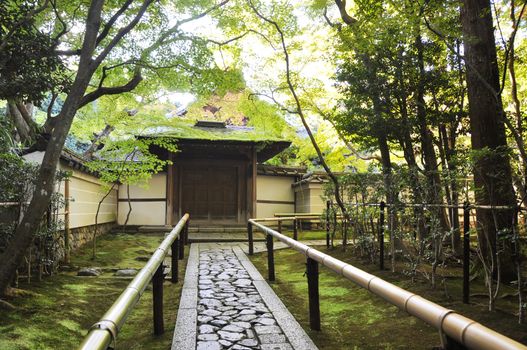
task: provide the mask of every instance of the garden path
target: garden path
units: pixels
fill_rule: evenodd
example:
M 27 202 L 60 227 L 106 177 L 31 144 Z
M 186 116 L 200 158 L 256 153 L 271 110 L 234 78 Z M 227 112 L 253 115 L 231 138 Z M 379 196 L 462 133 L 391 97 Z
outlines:
M 275 350 L 301 349 L 305 350 L 318 349 L 246 256 L 239 244 L 233 243 L 193 243 L 191 246 L 171 350 L 182 349 L 215 350 L 227 349 L 240 350 L 248 349 Z

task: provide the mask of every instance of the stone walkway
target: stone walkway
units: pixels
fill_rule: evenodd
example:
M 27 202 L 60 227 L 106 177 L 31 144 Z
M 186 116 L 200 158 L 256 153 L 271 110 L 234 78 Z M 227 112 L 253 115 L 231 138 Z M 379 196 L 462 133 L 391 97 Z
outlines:
M 173 340 L 172 349 L 189 349 L 210 350 L 231 349 L 235 350 L 254 349 L 268 350 L 315 349 L 317 348 L 245 255 L 238 245 L 221 243 L 192 243 Z

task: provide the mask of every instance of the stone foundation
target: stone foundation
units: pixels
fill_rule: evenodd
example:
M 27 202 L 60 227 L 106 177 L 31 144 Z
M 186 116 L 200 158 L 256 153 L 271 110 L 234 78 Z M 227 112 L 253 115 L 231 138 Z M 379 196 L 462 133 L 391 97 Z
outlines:
M 92 241 L 95 230 L 95 225 L 86 226 L 70 229 L 70 252 L 73 252 L 88 243 Z M 110 232 L 115 225 L 115 222 L 111 222 L 109 223 L 103 223 L 98 225 L 98 230 L 97 237 L 105 234 Z
M 95 230 L 95 225 L 89 225 L 91 226 L 86 226 L 70 229 L 69 241 L 70 255 L 72 255 L 81 247 L 92 241 Z M 61 261 L 63 261 L 65 257 L 65 252 L 64 231 L 58 231 L 52 251 L 48 252 L 52 256 L 48 256 L 55 266 Z M 98 230 L 97 237 L 99 237 L 110 232 L 115 225 L 114 221 L 109 223 L 103 223 L 98 225 Z

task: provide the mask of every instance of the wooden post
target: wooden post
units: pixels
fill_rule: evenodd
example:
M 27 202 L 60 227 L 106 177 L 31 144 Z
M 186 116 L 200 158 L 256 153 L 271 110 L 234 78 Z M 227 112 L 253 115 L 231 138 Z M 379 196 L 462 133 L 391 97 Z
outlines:
M 450 337 L 445 334 L 440 334 L 442 346 L 440 347 L 444 350 L 468 350 L 468 348 L 454 340 L 454 339 Z
M 294 219 L 293 220 L 293 238 L 294 240 L 298 240 L 298 225 L 297 227 L 298 223 L 296 218 Z
M 464 228 L 463 245 L 463 303 L 467 304 L 469 303 L 470 283 L 469 268 L 470 270 L 470 204 L 466 201 L 463 206 L 463 214 L 464 220 L 463 224 Z
M 174 204 L 174 186 L 175 182 L 174 175 L 174 152 L 168 152 L 168 159 L 170 164 L 167 167 L 166 193 L 166 219 L 165 224 L 169 226 L 173 226 Z
M 187 219 L 187 222 L 185 223 L 184 234 L 184 242 L 183 240 L 182 244 L 187 245 L 189 244 L 188 240 L 189 232 L 190 219 Z
M 177 283 L 178 281 L 178 258 L 180 241 L 177 237 L 171 246 L 171 271 L 172 269 L 171 282 L 173 283 Z M 183 245 L 183 241 L 181 241 L 181 245 Z
M 257 151 L 256 146 L 252 146 L 252 184 L 251 182 L 252 187 L 251 210 L 251 214 L 253 218 L 257 218 Z
M 379 238 L 378 236 L 379 244 L 379 259 L 380 269 L 384 271 L 384 236 L 385 214 L 385 207 L 386 205 L 384 201 L 381 201 L 380 205 L 380 209 L 379 230 Z
M 254 254 L 254 250 L 253 233 L 253 228 L 251 223 L 249 221 L 247 225 L 248 239 L 248 245 L 249 255 L 253 255 Z
M 277 230 L 280 233 L 282 233 L 282 220 L 281 222 L 280 218 L 278 218 L 277 225 L 278 225 Z
M 326 246 L 329 250 L 330 245 L 330 200 L 326 201 Z
M 164 277 L 163 275 L 164 271 L 164 267 L 162 263 L 156 271 L 154 275 L 152 280 L 153 288 L 153 313 L 154 335 L 160 335 L 164 333 L 163 307 L 163 287 Z
M 275 281 L 275 277 L 274 256 L 273 237 L 274 236 L 267 234 L 266 239 L 267 254 L 268 260 L 268 280 L 271 281 Z
M 65 178 L 65 182 L 64 194 L 65 200 L 64 215 L 64 242 L 65 254 L 64 258 L 66 263 L 70 263 L 70 238 L 69 240 L 70 234 L 70 199 L 69 182 L 70 184 L 69 178 Z
M 182 244 L 178 244 L 179 254 L 179 260 L 180 260 L 184 259 L 184 255 L 185 247 L 184 243 L 185 239 L 185 234 L 184 230 L 186 230 L 186 228 L 184 228 L 182 233 L 181 231 L 180 233 L 177 240 L 178 240 L 182 241 L 180 243 Z
M 319 279 L 318 262 L 308 257 L 307 260 L 307 269 L 306 273 L 308 282 L 309 308 L 310 329 L 320 331 L 321 329 L 320 313 L 319 292 Z

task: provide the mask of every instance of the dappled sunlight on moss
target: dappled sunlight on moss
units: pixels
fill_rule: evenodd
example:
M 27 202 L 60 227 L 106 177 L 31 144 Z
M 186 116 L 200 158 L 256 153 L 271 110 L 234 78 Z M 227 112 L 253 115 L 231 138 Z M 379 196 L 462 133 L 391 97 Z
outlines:
M 275 250 L 275 261 L 276 281 L 271 286 L 314 341 L 320 349 L 429 349 L 440 344 L 437 331 L 418 319 L 409 315 L 349 281 L 323 267 L 320 267 L 319 286 L 322 332 L 316 332 L 309 329 L 307 280 L 304 274 L 306 257 L 292 249 Z M 316 247 L 320 250 L 365 270 L 401 287 L 406 288 L 444 306 L 458 310 L 459 312 L 507 335 L 517 339 L 527 336 L 527 326 L 517 326 L 513 312 L 514 302 L 500 301 L 502 307 L 509 307 L 510 313 L 501 312 L 493 313 L 486 312 L 486 304 L 466 305 L 462 304 L 460 298 L 446 300 L 442 289 L 431 290 L 428 283 L 420 280 L 412 284 L 404 274 L 379 271 L 377 266 L 364 264 L 360 259 L 354 258 L 352 251 L 344 252 L 339 248 L 327 251 L 325 247 Z M 267 273 L 267 253 L 259 253 L 250 258 L 265 277 Z M 460 279 L 447 281 L 450 294 L 454 296 L 461 296 Z M 483 287 L 474 282 L 474 290 L 479 290 Z
M 40 349 L 75 349 L 87 333 L 88 328 L 100 318 L 116 299 L 130 281 L 130 278 L 115 278 L 112 273 L 106 273 L 98 277 L 77 277 L 75 272 L 71 271 L 44 278 L 43 282 L 34 282 L 28 286 L 21 280 L 20 288 L 32 291 L 8 300 L 18 308 L 14 311 L 0 314 L 0 350 Z M 165 303 L 165 334 L 156 338 L 152 333 L 152 295 L 149 287 L 145 292 L 128 319 L 118 338 L 119 348 L 126 349 L 160 349 L 169 347 L 175 322 L 179 297 L 182 283 L 175 285 L 165 281 L 164 299 Z M 91 261 L 91 247 L 87 246 L 72 258 L 72 266 L 97 266 L 107 269 L 113 269 L 117 267 L 130 267 L 141 268 L 146 262 L 134 260 L 139 256 L 147 256 L 158 246 L 163 236 L 143 235 L 107 235 L 98 240 L 99 260 Z M 182 274 L 185 263 L 179 265 Z

